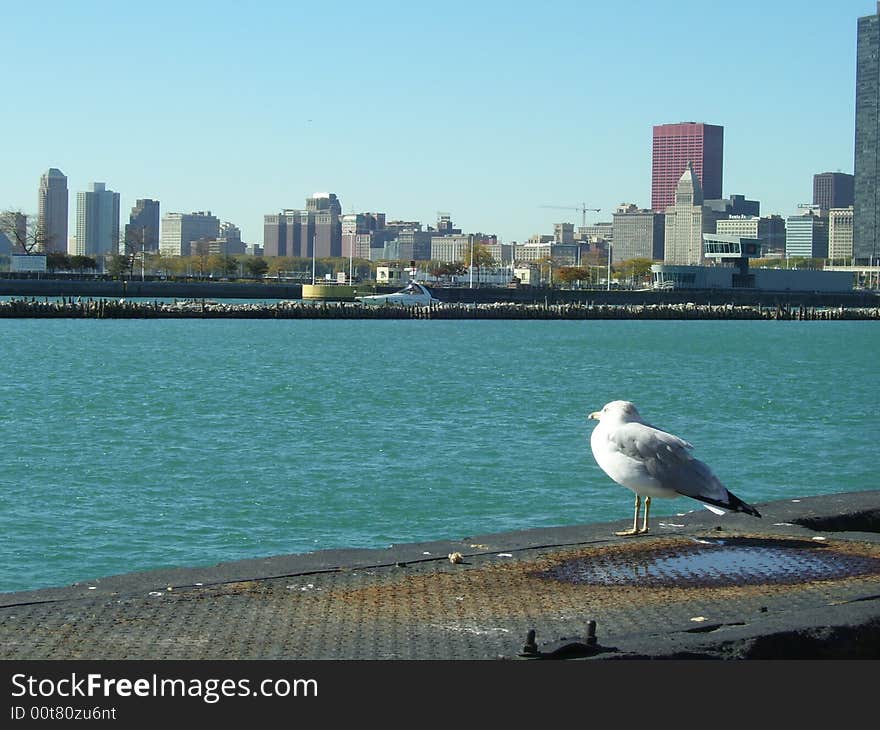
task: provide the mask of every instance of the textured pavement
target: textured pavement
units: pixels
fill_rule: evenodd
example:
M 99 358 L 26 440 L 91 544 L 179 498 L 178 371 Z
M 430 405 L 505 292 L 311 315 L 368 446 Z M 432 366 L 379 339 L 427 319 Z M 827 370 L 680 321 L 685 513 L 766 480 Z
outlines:
M 397 546 L 384 550 L 342 550 L 241 561 L 213 566 L 113 576 L 62 588 L 0 594 L 0 658 L 9 659 L 489 659 L 692 657 L 741 658 L 880 657 L 880 490 L 757 504 L 764 519 L 732 514 L 719 518 L 702 509 L 682 516 L 654 518 L 651 535 L 623 539 L 612 534 L 626 522 L 561 527 Z M 457 551 L 463 560 L 453 564 L 448 556 Z M 594 621 L 595 639 L 587 636 Z

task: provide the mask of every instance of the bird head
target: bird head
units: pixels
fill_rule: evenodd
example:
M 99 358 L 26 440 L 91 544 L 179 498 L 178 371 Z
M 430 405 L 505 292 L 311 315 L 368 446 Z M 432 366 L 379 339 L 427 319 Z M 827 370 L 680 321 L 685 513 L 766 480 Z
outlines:
M 606 404 L 600 411 L 596 411 L 589 414 L 588 418 L 601 421 L 636 422 L 641 422 L 641 417 L 636 407 L 632 402 L 620 400 L 616 400 Z

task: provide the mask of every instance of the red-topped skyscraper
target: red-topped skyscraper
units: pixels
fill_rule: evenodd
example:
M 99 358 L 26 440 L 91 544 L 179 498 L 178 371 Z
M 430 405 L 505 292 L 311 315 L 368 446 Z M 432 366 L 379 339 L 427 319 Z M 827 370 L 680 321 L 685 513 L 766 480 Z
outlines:
M 670 124 L 654 125 L 653 130 L 652 184 L 652 210 L 661 213 L 674 204 L 676 187 L 689 161 L 700 182 L 706 200 L 722 198 L 723 126 L 692 122 Z

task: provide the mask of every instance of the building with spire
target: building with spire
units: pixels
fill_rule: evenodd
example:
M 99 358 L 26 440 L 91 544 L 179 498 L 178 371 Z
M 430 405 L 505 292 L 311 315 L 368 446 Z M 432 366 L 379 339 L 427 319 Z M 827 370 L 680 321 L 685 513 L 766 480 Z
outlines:
M 51 168 L 41 176 L 38 198 L 38 217 L 39 235 L 42 244 L 39 248 L 44 252 L 66 252 L 68 245 L 68 195 L 67 178 L 58 168 Z
M 704 262 L 703 233 L 714 233 L 717 220 L 727 216 L 705 206 L 702 187 L 691 162 L 687 161 L 685 170 L 676 186 L 674 204 L 666 210 L 664 250 L 664 263 L 687 265 L 698 265 Z

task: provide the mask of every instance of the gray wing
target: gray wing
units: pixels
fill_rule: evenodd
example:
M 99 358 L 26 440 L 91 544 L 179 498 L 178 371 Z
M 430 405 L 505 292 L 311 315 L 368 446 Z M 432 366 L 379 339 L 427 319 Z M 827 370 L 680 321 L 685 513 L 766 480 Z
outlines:
M 664 486 L 686 496 L 694 498 L 725 499 L 728 492 L 705 463 L 693 457 L 688 451 L 693 448 L 691 444 L 676 436 L 646 424 L 630 423 L 615 430 L 608 438 L 621 453 L 641 463 L 647 472 Z

